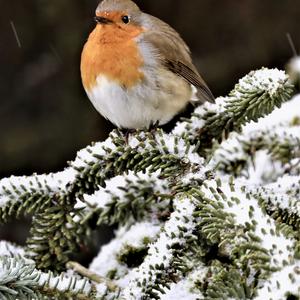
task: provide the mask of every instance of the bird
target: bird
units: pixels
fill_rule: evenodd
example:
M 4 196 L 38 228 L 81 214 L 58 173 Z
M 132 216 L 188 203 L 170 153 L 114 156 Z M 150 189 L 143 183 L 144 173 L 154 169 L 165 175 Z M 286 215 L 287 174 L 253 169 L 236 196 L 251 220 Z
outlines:
M 95 15 L 96 26 L 90 34 L 82 50 L 80 67 L 82 83 L 88 97 L 98 112 L 112 123 L 119 128 L 131 130 L 148 129 L 155 124 L 161 126 L 167 123 L 184 110 L 189 103 L 201 104 L 207 101 L 214 103 L 214 97 L 208 86 L 198 72 L 192 61 L 190 50 L 178 32 L 165 22 L 156 17 L 141 11 L 137 4 L 130 0 L 103 0 L 98 5 Z

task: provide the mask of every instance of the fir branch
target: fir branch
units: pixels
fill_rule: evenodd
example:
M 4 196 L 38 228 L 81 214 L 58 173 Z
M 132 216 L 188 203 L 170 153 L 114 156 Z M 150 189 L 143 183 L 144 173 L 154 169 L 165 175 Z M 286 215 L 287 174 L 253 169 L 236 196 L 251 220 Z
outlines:
M 169 212 L 170 202 L 173 198 L 168 181 L 164 179 L 160 179 L 160 171 L 152 173 L 148 171 L 145 174 L 141 172 L 135 173 L 129 170 L 129 173 L 122 176 L 115 177 L 105 182 L 105 188 L 101 188 L 92 195 L 83 195 L 83 202 L 79 201 L 77 206 L 85 208 L 81 217 L 81 224 L 84 224 L 91 219 L 97 218 L 97 225 L 104 224 L 110 224 L 108 225 L 129 223 L 130 220 L 135 221 L 139 221 L 143 219 L 148 215 L 152 218 L 156 215 L 158 218 Z
M 78 197 L 85 194 L 89 194 L 96 190 L 101 186 L 105 186 L 105 181 L 130 170 L 134 172 L 147 171 L 152 172 L 161 171 L 161 178 L 176 177 L 184 174 L 193 167 L 197 168 L 204 161 L 195 152 L 195 148 L 181 139 L 175 136 L 165 134 L 162 130 L 158 130 L 154 133 L 138 132 L 128 139 L 118 131 L 113 131 L 110 135 L 109 139 L 103 143 L 98 143 L 80 152 L 75 160 L 71 165 L 79 174 L 73 184 L 72 189 Z
M 253 72 L 243 78 L 227 98 L 220 98 L 216 99 L 216 104 L 206 104 L 196 110 L 193 116 L 190 120 L 186 120 L 178 124 L 173 133 L 185 137 L 192 144 L 198 145 L 201 154 L 205 154 L 207 150 L 212 147 L 214 141 L 220 141 L 232 131 L 240 131 L 241 126 L 252 121 L 256 122 L 261 118 L 271 113 L 275 107 L 280 107 L 282 103 L 290 99 L 293 92 L 293 87 L 289 81 L 287 76 L 284 72 L 276 70 L 270 70 L 263 68 L 263 69 Z
M 90 296 L 92 292 L 92 285 L 85 279 L 80 279 L 74 276 L 70 277 L 66 275 L 59 276 L 55 276 L 51 273 L 44 273 L 36 269 L 33 261 L 18 257 L 12 257 L 0 256 L 0 296 L 2 300 L 17 299 L 31 300 L 34 299 L 48 299 L 48 295 L 52 299 L 61 299 L 61 296 L 68 297 L 72 297 L 72 299 L 85 300 L 92 299 Z
M 7 222 L 9 218 L 18 217 L 25 212 L 27 215 L 41 210 L 53 204 L 51 202 L 53 197 L 57 195 L 65 195 L 68 190 L 68 185 L 75 179 L 75 170 L 69 168 L 64 171 L 54 174 L 52 173 L 48 175 L 34 175 L 26 177 L 16 177 L 14 176 L 0 180 L 0 222 Z
M 275 182 L 264 186 L 248 188 L 249 192 L 258 200 L 263 207 L 266 212 L 279 223 L 284 223 L 293 227 L 296 232 L 300 232 L 300 188 L 299 190 L 300 182 L 300 176 L 287 176 L 289 175 L 280 178 Z
M 132 268 L 139 267 L 147 254 L 149 249 L 149 245 L 156 240 L 163 224 L 154 222 L 147 221 L 145 222 L 134 223 L 133 225 L 126 225 L 122 226 L 117 230 L 114 238 L 106 245 L 102 247 L 98 254 L 94 259 L 90 266 L 90 270 L 96 273 L 100 276 L 113 280 L 124 289 L 122 282 L 126 282 L 126 278 L 131 276 Z
M 240 270 L 222 265 L 219 261 L 215 261 L 210 268 L 209 272 L 207 273 L 211 275 L 207 277 L 208 287 L 205 293 L 205 299 L 209 300 L 218 299 L 252 299 L 254 294 L 253 293 L 253 287 L 249 286 L 244 274 L 241 276 Z
M 217 104 L 206 104 L 198 108 L 191 119 L 181 122 L 170 135 L 160 130 L 149 133 L 139 131 L 127 137 L 117 130 L 113 131 L 107 140 L 83 149 L 65 171 L 55 174 L 12 178 L 0 180 L 0 223 L 25 213 L 33 216 L 31 235 L 27 242 L 27 253 L 8 244 L 4 250 L 0 247 L 0 293 L 9 299 L 19 293 L 21 297 L 61 299 L 171 299 L 180 287 L 184 288 L 183 295 L 203 299 L 244 299 L 264 295 L 272 288 L 279 295 L 286 293 L 297 294 L 298 285 L 298 260 L 300 256 L 299 225 L 299 170 L 293 165 L 299 158 L 299 117 L 291 110 L 282 125 L 276 125 L 272 130 L 259 127 L 255 134 L 244 127 L 244 136 L 238 138 L 227 135 L 232 131 L 239 132 L 243 125 L 266 115 L 289 98 L 292 92 L 292 87 L 283 71 L 263 69 L 252 73 L 241 80 L 229 97 L 217 99 Z M 36 269 L 61 271 L 86 240 L 92 215 L 96 218 L 98 224 L 114 224 L 120 226 L 114 239 L 101 249 L 88 270 L 74 265 L 85 279 L 72 275 L 58 277 Z M 241 178 L 250 171 L 258 179 L 258 173 L 251 168 L 262 153 L 262 158 L 281 165 L 274 174 L 259 180 L 260 188 Z M 289 281 L 289 287 L 274 286 L 276 276 Z M 35 262 L 13 256 L 13 252 L 34 257 Z M 228 138 L 228 148 L 217 144 L 223 138 Z M 285 171 L 295 175 L 278 180 Z M 213 155 L 209 164 L 200 155 Z M 261 174 L 265 174 L 268 170 L 261 168 Z M 236 176 L 230 180 L 227 174 Z
M 37 214 L 32 221 L 32 226 L 30 231 L 31 236 L 27 241 L 27 245 L 30 257 L 34 258 L 38 268 L 43 269 L 49 269 L 59 271 L 65 270 L 65 265 L 73 254 L 79 252 L 80 246 L 86 242 L 89 232 L 88 226 L 81 225 L 75 222 L 76 211 L 73 207 L 61 202 L 54 206 L 48 208 L 42 213 Z
M 140 267 L 135 270 L 129 286 L 125 288 L 121 295 L 122 299 L 130 300 L 131 299 L 160 299 L 160 294 L 164 294 L 164 288 L 173 282 L 178 280 L 186 270 L 186 266 L 182 264 L 184 255 L 187 255 L 188 245 L 193 244 L 196 238 L 193 233 L 196 226 L 196 219 L 193 215 L 195 208 L 192 199 L 183 196 L 174 200 L 174 211 L 171 215 L 169 220 L 165 224 L 164 229 L 158 238 L 156 242 L 151 245 L 149 249 L 148 254 Z
M 194 191 L 198 196 L 198 208 L 195 214 L 200 217 L 200 220 L 198 229 L 200 234 L 211 242 L 218 245 L 218 252 L 215 259 L 220 260 L 226 258 L 227 264 L 220 265 L 215 273 L 211 270 L 212 275 L 208 280 L 208 284 L 207 288 L 200 291 L 210 299 L 228 298 L 241 299 L 248 297 L 249 293 L 253 296 L 260 283 L 273 274 L 288 264 L 292 264 L 297 254 L 297 242 L 296 238 L 297 234 L 292 228 L 276 224 L 273 219 L 267 216 L 260 207 L 260 203 L 253 198 L 245 189 L 242 185 L 234 184 L 229 182 L 218 180 L 205 182 L 200 191 Z M 223 226 L 221 226 L 221 220 L 223 220 Z M 236 283 L 233 285 L 232 280 Z
M 51 175 L 53 189 L 46 189 L 48 180 L 44 180 L 44 185 L 40 184 L 43 176 L 36 178 L 37 185 L 45 195 L 38 197 L 38 203 L 42 203 L 41 208 L 32 204 L 36 214 L 31 229 L 32 238 L 28 239 L 28 245 L 40 269 L 52 266 L 58 270 L 62 270 L 70 255 L 86 237 L 86 227 L 73 222 L 75 216 L 80 215 L 75 208 L 75 194 L 79 197 L 96 190 L 101 186 L 105 184 L 105 180 L 132 168 L 135 172 L 148 169 L 150 173 L 161 169 L 161 178 L 173 176 L 176 178 L 192 169 L 199 170 L 203 161 L 198 155 L 193 153 L 194 149 L 177 137 L 168 136 L 159 130 L 155 135 L 141 132 L 131 138 L 129 144 L 125 144 L 125 137 L 117 132 L 112 133 L 110 138 L 105 142 L 96 145 L 80 152 L 81 158 L 77 158 L 72 166 L 73 170 L 67 183 L 61 180 L 62 174 Z M 20 186 L 26 193 L 26 197 L 32 199 L 36 191 L 26 190 L 27 186 L 31 184 L 33 178 L 29 177 L 13 178 L 18 181 Z M 27 204 L 20 201 L 18 189 L 13 189 L 17 191 L 11 196 L 15 203 L 20 203 L 22 209 Z M 102 157 L 98 155 L 101 151 L 107 155 Z
M 216 149 L 208 166 L 217 170 L 223 173 L 233 175 L 236 177 L 245 177 L 251 181 L 255 181 L 263 183 L 269 182 L 275 180 L 286 172 L 286 165 L 294 159 L 300 157 L 300 126 L 290 127 L 282 125 L 273 128 L 257 131 L 249 132 L 241 135 L 233 134 Z M 254 178 L 258 175 L 255 171 L 262 162 L 259 158 L 259 154 L 264 152 L 268 158 L 269 162 L 269 170 L 266 166 L 264 169 L 264 173 L 260 174 L 261 178 Z M 265 156 L 264 161 L 266 165 L 267 160 Z M 276 166 L 276 170 L 272 170 L 274 165 Z

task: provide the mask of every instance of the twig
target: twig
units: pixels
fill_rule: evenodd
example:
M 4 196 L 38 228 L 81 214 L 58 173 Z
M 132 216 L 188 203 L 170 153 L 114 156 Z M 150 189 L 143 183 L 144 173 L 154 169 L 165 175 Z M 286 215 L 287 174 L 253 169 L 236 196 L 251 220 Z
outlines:
M 110 291 L 116 291 L 118 288 L 118 286 L 116 285 L 111 281 L 103 277 L 102 277 L 95 273 L 89 270 L 78 263 L 76 262 L 71 261 L 67 263 L 66 267 L 72 269 L 81 275 L 97 283 L 103 283 L 107 285 L 107 286 Z

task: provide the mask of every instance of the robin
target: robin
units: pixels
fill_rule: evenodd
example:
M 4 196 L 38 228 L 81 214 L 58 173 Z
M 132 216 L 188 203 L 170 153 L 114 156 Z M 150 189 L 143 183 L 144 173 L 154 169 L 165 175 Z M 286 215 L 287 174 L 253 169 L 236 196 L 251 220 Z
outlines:
M 81 60 L 81 75 L 84 88 L 89 98 L 99 113 L 109 120 L 118 127 L 126 129 L 142 129 L 149 128 L 152 124 L 164 125 L 184 109 L 191 102 L 204 103 L 205 101 L 214 102 L 213 95 L 193 64 L 188 47 L 177 32 L 166 23 L 155 17 L 142 12 L 132 0 L 102 0 L 96 10 L 96 27 L 90 35 L 83 49 Z

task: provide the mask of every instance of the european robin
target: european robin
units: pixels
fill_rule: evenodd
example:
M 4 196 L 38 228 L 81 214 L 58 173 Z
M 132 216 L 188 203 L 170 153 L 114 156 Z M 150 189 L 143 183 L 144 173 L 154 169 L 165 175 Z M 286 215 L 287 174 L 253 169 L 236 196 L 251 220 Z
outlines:
M 96 10 L 96 26 L 90 35 L 83 49 L 81 60 L 81 74 L 83 85 L 88 96 L 98 112 L 118 127 L 128 129 L 142 129 L 149 128 L 152 124 L 164 125 L 185 108 L 189 102 L 203 103 L 207 101 L 213 102 L 215 98 L 192 62 L 189 48 L 177 32 L 166 23 L 155 17 L 142 12 L 132 0 L 102 0 Z

